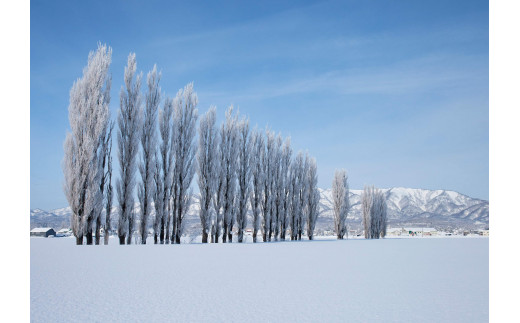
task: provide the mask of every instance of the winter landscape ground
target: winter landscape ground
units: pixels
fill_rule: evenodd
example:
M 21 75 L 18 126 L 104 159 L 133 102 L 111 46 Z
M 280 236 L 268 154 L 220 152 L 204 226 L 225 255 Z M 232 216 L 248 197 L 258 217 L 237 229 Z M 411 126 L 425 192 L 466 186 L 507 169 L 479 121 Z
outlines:
M 339 241 L 323 238 L 313 241 L 230 244 L 133 245 L 120 247 L 114 238 L 108 246 L 76 247 L 73 238 L 31 238 L 31 321 L 86 322 L 105 322 L 118 321 L 135 322 L 158 321 L 185 322 L 189 321 L 308 322 L 487 322 L 489 298 L 488 277 L 489 245 L 487 238 L 396 238 L 376 240 L 354 239 Z

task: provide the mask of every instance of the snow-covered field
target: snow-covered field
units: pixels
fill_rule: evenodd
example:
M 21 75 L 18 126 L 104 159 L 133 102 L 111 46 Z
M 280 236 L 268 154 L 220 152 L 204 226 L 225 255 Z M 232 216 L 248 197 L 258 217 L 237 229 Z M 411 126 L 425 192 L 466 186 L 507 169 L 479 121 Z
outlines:
M 489 244 L 487 238 L 434 239 L 332 240 L 246 244 L 223 244 L 143 245 L 118 246 L 114 238 L 109 246 L 75 246 L 72 238 L 31 238 L 31 321 L 87 322 L 146 322 L 150 321 L 173 322 L 220 322 L 224 321 L 273 322 L 488 322 L 488 272 Z

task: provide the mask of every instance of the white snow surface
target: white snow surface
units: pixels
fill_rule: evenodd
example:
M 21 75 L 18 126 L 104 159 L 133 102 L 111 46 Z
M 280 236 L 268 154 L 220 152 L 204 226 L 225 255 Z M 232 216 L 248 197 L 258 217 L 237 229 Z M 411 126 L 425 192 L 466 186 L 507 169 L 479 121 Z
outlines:
M 489 244 L 487 238 L 439 239 L 325 240 L 292 242 L 209 244 L 153 245 L 150 239 L 147 245 L 119 246 L 114 238 L 108 246 L 75 246 L 74 238 L 39 239 L 31 237 L 31 321 L 86 322 L 144 322 L 149 321 L 192 322 L 211 321 L 252 322 L 488 322 L 488 278 Z

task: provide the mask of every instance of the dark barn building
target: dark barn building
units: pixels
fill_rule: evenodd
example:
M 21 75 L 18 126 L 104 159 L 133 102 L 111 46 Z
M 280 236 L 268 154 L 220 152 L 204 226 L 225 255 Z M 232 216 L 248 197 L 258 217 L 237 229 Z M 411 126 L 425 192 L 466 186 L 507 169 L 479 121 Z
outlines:
M 32 236 L 43 237 L 56 236 L 56 233 L 54 229 L 50 228 L 35 228 L 31 230 L 30 235 Z

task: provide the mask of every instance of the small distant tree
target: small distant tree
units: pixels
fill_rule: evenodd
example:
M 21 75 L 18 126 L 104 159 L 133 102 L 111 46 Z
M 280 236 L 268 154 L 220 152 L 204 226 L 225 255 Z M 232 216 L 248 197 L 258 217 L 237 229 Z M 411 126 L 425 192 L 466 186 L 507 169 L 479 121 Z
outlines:
M 365 186 L 361 199 L 362 199 L 362 215 L 365 239 L 372 239 L 372 210 L 374 190 L 374 186 Z
M 335 231 L 338 239 L 343 239 L 347 231 L 346 221 L 348 212 L 350 208 L 348 178 L 345 170 L 336 170 L 333 181 L 332 186 L 333 210 Z
M 387 208 L 385 194 L 379 189 L 377 189 L 373 186 L 365 186 L 362 196 L 363 225 L 364 227 L 366 239 L 378 239 L 386 236 L 387 218 Z
M 377 236 L 383 238 L 386 236 L 387 220 L 387 209 L 386 198 L 383 192 L 379 188 L 376 191 L 374 202 L 374 213 L 378 215 L 379 221 L 378 220 Z

